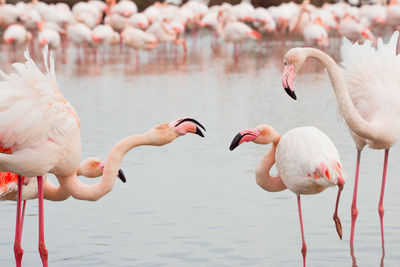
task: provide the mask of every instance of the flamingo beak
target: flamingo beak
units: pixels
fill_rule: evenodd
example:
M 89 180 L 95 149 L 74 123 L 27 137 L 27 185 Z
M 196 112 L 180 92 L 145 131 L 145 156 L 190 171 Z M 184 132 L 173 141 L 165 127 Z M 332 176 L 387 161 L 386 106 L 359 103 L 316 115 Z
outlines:
M 232 151 L 242 143 L 245 142 L 249 142 L 255 140 L 261 134 L 259 130 L 257 129 L 254 129 L 250 130 L 245 130 L 241 131 L 236 135 L 232 141 L 229 149 Z
M 118 174 L 118 178 L 124 183 L 126 183 L 126 177 L 123 171 L 121 170 L 123 169 L 119 169 Z
M 295 69 L 293 64 L 286 64 L 284 68 L 284 69 L 282 77 L 282 85 L 289 96 L 295 100 L 297 99 L 296 95 L 293 88 L 293 81 L 295 80 L 296 74 Z
M 200 128 L 206 131 L 205 127 L 199 122 L 196 120 L 192 118 L 184 118 L 176 121 L 171 124 L 170 122 L 170 127 L 175 128 L 178 134 L 183 135 L 187 133 L 188 132 L 196 134 L 202 137 L 204 137 L 204 135 L 200 129 Z

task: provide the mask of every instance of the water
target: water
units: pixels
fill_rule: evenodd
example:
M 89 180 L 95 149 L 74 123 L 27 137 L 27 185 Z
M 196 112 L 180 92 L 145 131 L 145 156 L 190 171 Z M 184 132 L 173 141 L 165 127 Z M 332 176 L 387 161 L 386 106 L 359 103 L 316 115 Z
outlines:
M 352 266 L 352 259 L 349 250 L 350 212 L 355 165 L 356 151 L 351 138 L 342 122 L 338 118 L 332 90 L 326 74 L 320 65 L 310 62 L 295 81 L 297 101 L 290 99 L 281 87 L 282 58 L 287 48 L 282 48 L 280 43 L 266 45 L 250 44 L 243 48 L 238 62 L 233 61 L 231 47 L 210 49 L 211 40 L 202 38 L 196 44 L 190 43 L 187 59 L 172 49 L 160 52 L 141 52 L 138 66 L 132 52 L 131 64 L 116 51 L 111 59 L 101 59 L 101 64 L 75 64 L 75 50 L 70 49 L 62 64 L 58 54 L 57 74 L 59 85 L 80 116 L 82 128 L 83 157 L 95 156 L 105 159 L 114 142 L 128 135 L 145 132 L 154 125 L 185 116 L 196 118 L 208 128 L 204 139 L 194 135 L 187 135 L 164 147 L 138 147 L 127 154 L 122 164 L 128 180 L 126 185 L 117 180 L 113 191 L 96 203 L 68 199 L 61 203 L 45 201 L 45 236 L 50 266 L 288 266 L 301 266 L 301 239 L 295 195 L 289 191 L 271 193 L 263 191 L 255 183 L 254 170 L 257 163 L 269 147 L 252 144 L 243 145 L 232 152 L 228 150 L 231 141 L 238 131 L 265 123 L 270 124 L 281 133 L 298 126 L 311 125 L 318 127 L 330 136 L 339 150 L 348 179 L 343 192 L 339 213 L 343 227 L 343 241 L 337 237 L 332 217 L 337 189 L 331 188 L 320 194 L 302 197 L 303 217 L 308 250 L 307 259 L 308 266 Z M 377 212 L 384 152 L 365 149 L 362 155 L 359 186 L 358 207 L 360 212 L 356 228 L 355 250 L 358 266 L 379 266 L 382 255 L 380 241 L 379 217 Z M 390 151 L 387 183 L 384 204 L 386 249 L 385 266 L 400 266 L 398 248 L 400 244 L 399 209 L 400 182 L 396 177 L 400 170 L 400 150 L 398 144 Z M 13 250 L 15 219 L 15 202 L 1 202 L 0 247 L 0 266 L 15 266 Z M 38 235 L 37 200 L 28 201 L 22 243 L 24 251 L 23 266 L 42 266 L 37 249 Z M 337 46 L 328 52 L 337 52 Z M 7 58 L 3 50 L 2 57 Z

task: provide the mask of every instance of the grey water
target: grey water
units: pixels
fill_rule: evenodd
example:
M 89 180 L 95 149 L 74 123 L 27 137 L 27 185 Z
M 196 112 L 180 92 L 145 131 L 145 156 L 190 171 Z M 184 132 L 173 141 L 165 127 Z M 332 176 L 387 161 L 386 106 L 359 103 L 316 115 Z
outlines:
M 320 64 L 310 61 L 296 78 L 295 85 L 298 101 L 293 101 L 281 87 L 282 59 L 287 49 L 302 43 L 289 43 L 284 46 L 279 42 L 253 43 L 241 47 L 238 60 L 233 59 L 231 46 L 200 36 L 196 41 L 190 37 L 188 53 L 184 56 L 180 48 L 162 47 L 157 51 L 140 51 L 137 59 L 134 51 L 103 51 L 95 62 L 90 54 L 78 63 L 76 50 L 70 47 L 66 53 L 58 52 L 56 70 L 59 87 L 78 113 L 81 121 L 83 157 L 96 156 L 104 160 L 115 142 L 126 136 L 145 132 L 152 126 L 187 116 L 195 118 L 206 127 L 205 138 L 188 134 L 163 147 L 138 147 L 129 152 L 124 159 L 121 166 L 127 177 L 126 185 L 116 180 L 114 190 L 97 202 L 85 202 L 71 198 L 60 203 L 45 201 L 45 239 L 49 254 L 49 266 L 302 266 L 300 226 L 295 195 L 288 190 L 276 193 L 265 192 L 256 185 L 254 171 L 256 164 L 270 147 L 245 143 L 233 151 L 229 151 L 230 142 L 238 131 L 266 123 L 282 134 L 295 127 L 309 125 L 317 127 L 329 135 L 339 150 L 347 178 L 340 205 L 339 213 L 343 227 L 343 241 L 338 238 L 332 218 L 337 189 L 332 187 L 319 194 L 302 197 L 303 219 L 308 250 L 307 266 L 380 266 L 382 257 L 378 208 L 384 152 L 367 148 L 362 152 L 358 199 L 359 214 L 356 226 L 354 260 L 351 256 L 349 246 L 350 224 L 350 210 L 354 181 L 356 150 L 348 131 L 338 115 L 334 95 L 328 78 Z M 396 144 L 390 151 L 384 207 L 385 249 L 384 266 L 400 266 L 400 179 L 400 147 Z M 42 266 L 38 251 L 38 231 L 37 200 L 30 200 L 27 204 L 22 240 L 23 266 Z M 15 202 L 0 202 L 1 215 L 0 228 L 0 266 L 14 266 Z M 0 55 L 2 68 L 10 72 L 9 51 L 3 49 Z M 338 45 L 327 50 L 338 60 Z M 16 57 L 22 59 L 22 51 L 16 51 Z M 82 178 L 87 184 L 97 181 Z M 55 177 L 50 176 L 51 182 L 56 183 Z

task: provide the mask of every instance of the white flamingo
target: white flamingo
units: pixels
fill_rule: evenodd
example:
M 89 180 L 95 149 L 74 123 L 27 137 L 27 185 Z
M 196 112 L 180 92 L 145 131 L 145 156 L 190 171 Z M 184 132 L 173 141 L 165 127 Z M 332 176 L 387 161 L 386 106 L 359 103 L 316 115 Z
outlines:
M 306 266 L 306 254 L 307 250 L 304 235 L 300 198 L 301 195 L 317 194 L 332 186 L 339 186 L 336 202 L 335 209 L 333 217 L 339 237 L 342 238 L 342 228 L 340 220 L 337 214 L 340 196 L 342 190 L 345 182 L 342 174 L 341 165 L 339 154 L 336 148 L 328 136 L 315 127 L 301 127 L 290 130 L 281 137 L 270 125 L 261 125 L 253 129 L 240 131 L 235 137 L 231 143 L 230 150 L 232 150 L 244 142 L 252 142 L 265 145 L 272 143 L 272 146 L 268 152 L 261 160 L 258 164 L 256 170 L 256 181 L 259 186 L 265 190 L 271 192 L 276 192 L 288 189 L 297 195 L 297 200 L 301 231 L 302 241 L 303 266 Z M 274 178 L 270 175 L 270 171 L 275 162 L 278 173 Z
M 387 167 L 389 148 L 400 139 L 400 112 L 399 105 L 400 99 L 399 76 L 400 56 L 395 54 L 399 33 L 395 31 L 388 44 L 384 44 L 380 37 L 375 50 L 370 41 L 366 41 L 363 45 L 353 44 L 345 39 L 341 48 L 341 53 L 343 69 L 342 73 L 334 60 L 328 55 L 319 50 L 311 48 L 294 48 L 288 51 L 283 59 L 285 65 L 282 80 L 282 84 L 286 91 L 292 98 L 296 99 L 293 86 L 296 73 L 301 67 L 307 58 L 312 58 L 322 63 L 327 71 L 335 93 L 340 112 L 349 128 L 352 137 L 356 145 L 357 151 L 357 160 L 353 199 L 351 210 L 352 218 L 350 241 L 351 248 L 353 248 L 355 223 L 358 213 L 356 203 L 361 150 L 367 145 L 373 149 L 384 149 L 385 153 L 381 191 L 378 209 L 380 218 L 382 249 L 384 255 L 383 201 Z

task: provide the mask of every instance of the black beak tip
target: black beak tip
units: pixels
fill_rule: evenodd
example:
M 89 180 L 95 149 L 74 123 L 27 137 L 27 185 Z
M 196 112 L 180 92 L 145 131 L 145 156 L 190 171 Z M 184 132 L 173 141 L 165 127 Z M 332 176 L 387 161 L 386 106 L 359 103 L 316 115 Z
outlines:
M 297 100 L 297 98 L 295 92 L 288 87 L 287 87 L 285 88 L 284 88 L 286 92 L 289 96 L 295 100 Z
M 118 176 L 123 183 L 126 183 L 126 177 L 123 171 L 121 170 L 123 169 L 119 169 L 118 174 Z
M 200 135 L 198 136 L 204 137 L 204 135 L 201 130 L 197 127 L 196 126 L 196 130 L 195 134 Z
M 240 141 L 242 137 L 242 136 L 239 132 L 234 138 L 231 143 L 230 147 L 229 148 L 230 151 L 232 151 L 237 147 L 239 146 Z

